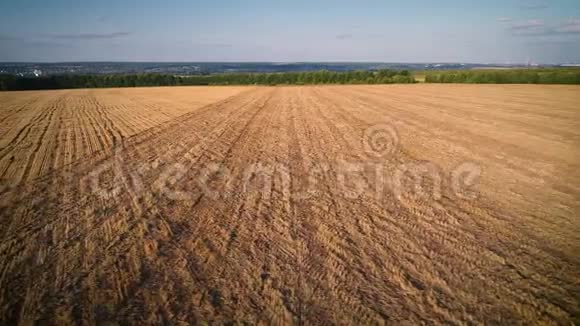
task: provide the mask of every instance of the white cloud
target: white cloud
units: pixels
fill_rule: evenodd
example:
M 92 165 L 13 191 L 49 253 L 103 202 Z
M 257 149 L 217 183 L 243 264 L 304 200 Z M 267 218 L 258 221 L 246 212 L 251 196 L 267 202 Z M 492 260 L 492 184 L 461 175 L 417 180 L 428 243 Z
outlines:
M 562 33 L 566 34 L 571 33 L 580 33 L 580 19 L 571 19 L 566 22 L 555 28 L 554 31 L 558 33 Z
M 522 1 L 519 7 L 522 9 L 527 10 L 541 10 L 546 9 L 548 8 L 548 4 L 546 2 L 542 1 Z
M 351 34 L 338 34 L 340 35 L 336 35 L 336 38 L 340 40 L 350 39 L 354 36 Z
M 580 34 L 580 19 L 573 19 L 557 24 L 546 24 L 543 20 L 537 19 L 522 21 L 524 22 L 512 23 L 509 27 L 509 29 L 513 35 L 520 36 L 546 36 L 557 35 L 576 34 Z
M 515 30 L 526 30 L 535 29 L 541 27 L 545 25 L 544 21 L 539 19 L 532 19 L 534 20 L 529 20 L 524 22 L 516 23 L 512 24 L 510 28 L 510 29 Z
M 501 17 L 497 18 L 497 21 L 503 23 L 505 23 L 512 22 L 512 18 L 508 17 Z
M 43 36 L 55 39 L 69 39 L 84 40 L 105 39 L 109 39 L 127 36 L 131 34 L 128 32 L 115 32 L 111 33 L 87 33 L 65 34 L 47 34 L 43 35 Z

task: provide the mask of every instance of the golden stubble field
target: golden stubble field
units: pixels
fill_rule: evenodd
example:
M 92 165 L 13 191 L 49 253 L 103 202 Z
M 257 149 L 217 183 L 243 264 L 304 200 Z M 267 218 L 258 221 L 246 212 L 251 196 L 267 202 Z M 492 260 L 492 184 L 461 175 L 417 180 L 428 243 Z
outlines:
M 320 324 L 440 323 L 461 324 L 569 324 L 580 319 L 580 87 L 524 85 L 393 85 L 385 86 L 219 87 L 196 87 L 0 92 L 0 322 L 5 323 L 40 320 L 60 324 L 119 322 L 123 324 L 225 322 Z

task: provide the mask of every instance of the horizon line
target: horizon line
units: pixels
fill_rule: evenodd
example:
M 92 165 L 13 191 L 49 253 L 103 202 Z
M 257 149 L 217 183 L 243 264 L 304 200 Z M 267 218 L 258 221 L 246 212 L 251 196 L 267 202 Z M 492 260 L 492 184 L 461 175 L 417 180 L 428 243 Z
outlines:
M 232 61 L 228 60 L 224 61 L 168 61 L 162 60 L 158 61 L 138 60 L 101 61 L 88 61 L 82 60 L 76 61 L 74 60 L 70 61 L 64 60 L 66 61 L 0 61 L 0 64 L 55 64 L 78 63 L 228 63 L 251 64 L 311 64 L 315 63 L 332 64 L 458 64 L 481 65 L 554 65 L 575 64 L 579 64 L 580 62 L 555 62 L 550 63 L 544 62 L 536 62 L 532 64 L 520 62 L 506 62 L 502 63 L 498 62 L 473 62 L 451 61 L 374 61 L 335 61 L 331 60 L 327 61 Z

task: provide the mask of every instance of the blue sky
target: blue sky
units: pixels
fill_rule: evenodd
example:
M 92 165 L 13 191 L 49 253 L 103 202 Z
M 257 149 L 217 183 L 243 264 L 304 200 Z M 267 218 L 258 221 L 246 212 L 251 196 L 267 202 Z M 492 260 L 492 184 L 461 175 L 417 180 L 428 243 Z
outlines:
M 291 1 L 239 0 L 190 1 L 180 0 L 158 1 L 135 1 L 7 0 L 0 2 L 0 61 L 31 61 L 44 62 L 67 61 L 356 61 L 405 62 L 454 62 L 507 63 L 531 61 L 541 63 L 564 62 L 580 62 L 580 0 L 498 0 L 478 1 L 456 0 L 425 1 L 413 0 L 398 1 L 378 0 L 295 0 Z

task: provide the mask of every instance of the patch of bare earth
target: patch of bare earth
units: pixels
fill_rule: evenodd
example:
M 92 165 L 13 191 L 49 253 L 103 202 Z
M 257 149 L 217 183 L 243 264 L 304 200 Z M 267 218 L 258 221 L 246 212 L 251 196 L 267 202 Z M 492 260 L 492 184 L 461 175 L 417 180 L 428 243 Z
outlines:
M 526 323 L 571 324 L 580 315 L 580 172 L 580 88 L 575 86 L 497 85 L 393 85 L 381 86 L 233 87 L 112 89 L 0 93 L 0 320 L 8 322 L 41 320 L 61 324 L 196 322 L 303 323 L 315 324 L 434 323 L 469 324 Z

